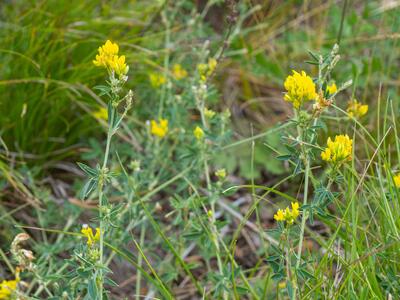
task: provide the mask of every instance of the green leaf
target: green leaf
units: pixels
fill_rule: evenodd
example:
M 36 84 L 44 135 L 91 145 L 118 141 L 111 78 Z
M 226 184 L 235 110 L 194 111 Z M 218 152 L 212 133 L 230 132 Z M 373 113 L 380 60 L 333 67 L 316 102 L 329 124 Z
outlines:
M 275 158 L 281 161 L 286 161 L 291 159 L 292 155 L 280 155 Z
M 315 277 L 309 272 L 303 268 L 299 268 L 298 270 L 297 268 L 297 272 L 302 279 L 314 279 Z
M 278 261 L 279 260 L 281 256 L 279 255 L 272 255 L 268 256 L 265 260 L 265 261 L 270 262 Z
M 192 231 L 188 233 L 183 235 L 183 236 L 189 240 L 196 240 L 204 234 L 200 231 Z
M 271 277 L 271 279 L 275 280 L 276 281 L 280 281 L 285 278 L 284 277 L 281 273 L 275 273 L 277 274 L 273 274 Z
M 317 62 L 307 60 L 306 62 L 305 60 L 305 63 L 313 65 L 319 65 L 319 63 Z
M 238 187 L 232 186 L 234 187 L 231 187 L 227 189 L 222 193 L 226 196 L 230 196 L 236 194 L 239 189 L 239 187 Z
M 248 295 L 249 293 L 249 289 L 244 286 L 237 286 L 236 289 L 239 294 L 244 295 Z
M 89 166 L 83 163 L 77 162 L 78 165 L 85 173 L 86 174 L 91 177 L 97 177 L 98 175 L 98 173 L 96 169 L 92 168 Z
M 317 62 L 319 62 L 319 58 L 317 54 L 313 53 L 310 49 L 308 52 L 311 57 Z
M 119 285 L 114 281 L 111 279 L 107 277 L 104 279 L 105 284 L 115 287 Z
M 88 293 L 91 299 L 95 300 L 98 299 L 97 287 L 96 283 L 96 279 L 95 278 L 91 278 L 88 285 Z
M 118 116 L 118 118 L 115 113 L 114 117 L 114 121 L 113 128 L 114 131 L 118 130 L 119 127 L 121 122 L 122 122 L 122 118 L 123 120 L 122 116 Z
M 90 178 L 85 184 L 80 193 L 80 197 L 82 200 L 86 199 L 96 186 L 97 184 L 97 179 L 93 178 Z
M 100 85 L 96 86 L 92 89 L 100 91 L 99 96 L 102 96 L 110 93 L 111 89 L 109 86 L 103 85 Z

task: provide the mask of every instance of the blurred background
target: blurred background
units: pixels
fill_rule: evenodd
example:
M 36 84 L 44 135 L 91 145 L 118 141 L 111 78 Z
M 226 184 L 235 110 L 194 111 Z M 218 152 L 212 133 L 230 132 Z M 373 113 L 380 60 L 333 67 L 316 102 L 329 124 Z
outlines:
M 98 1 L 4 1 L 1 7 L 1 103 L 1 135 L 3 144 L 18 161 L 16 168 L 26 165 L 40 167 L 40 171 L 52 173 L 58 162 L 73 160 L 93 141 L 105 136 L 101 125 L 90 113 L 102 105 L 91 88 L 104 80 L 104 74 L 92 66 L 92 60 L 99 46 L 107 39 L 117 41 L 121 46 L 131 67 L 129 85 L 136 93 L 136 107 L 131 116 L 140 130 L 151 113 L 152 107 L 158 100 L 149 88 L 148 73 L 162 70 L 166 54 L 180 62 L 192 72 L 196 61 L 196 49 L 200 49 L 209 40 L 212 49 L 216 49 L 225 41 L 228 25 L 226 18 L 232 14 L 226 1 L 114 1 Z M 374 103 L 383 92 L 385 96 L 395 97 L 398 86 L 397 64 L 398 60 L 398 1 L 238 1 L 233 22 L 242 23 L 240 32 L 230 33 L 231 40 L 214 82 L 218 92 L 212 105 L 231 109 L 232 123 L 237 138 L 249 136 L 252 124 L 256 132 L 275 124 L 286 117 L 289 106 L 282 102 L 282 82 L 291 69 L 310 68 L 303 63 L 309 59 L 308 50 L 326 52 L 340 39 L 342 61 L 334 72 L 343 81 L 353 78 L 353 93 L 359 101 Z M 166 40 L 165 21 L 169 29 L 167 45 Z M 345 16 L 342 23 L 343 7 Z

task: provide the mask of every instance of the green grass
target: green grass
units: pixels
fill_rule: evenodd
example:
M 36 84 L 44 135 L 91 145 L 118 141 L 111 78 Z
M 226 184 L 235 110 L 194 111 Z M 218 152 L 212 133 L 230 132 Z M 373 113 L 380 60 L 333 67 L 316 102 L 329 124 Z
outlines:
M 296 137 L 296 130 L 287 120 L 293 115 L 290 103 L 283 101 L 283 82 L 292 69 L 304 70 L 316 78 L 318 69 L 306 63 L 310 58 L 308 51 L 327 54 L 339 41 L 341 59 L 331 75 L 338 85 L 352 79 L 353 84 L 336 97 L 335 104 L 320 120 L 322 126 L 317 135 L 318 146 L 324 147 L 328 136 L 346 133 L 354 140 L 353 160 L 341 168 L 339 180 L 330 187 L 335 198 L 326 210 L 327 216 L 316 216 L 313 224 L 306 222 L 302 255 L 306 275 L 298 278 L 299 289 L 296 299 L 395 299 L 399 297 L 400 192 L 391 179 L 400 171 L 399 108 L 399 6 L 379 1 L 287 1 L 239 1 L 233 14 L 228 1 L 24 1 L 8 2 L 0 8 L 0 216 L 0 280 L 10 279 L 17 263 L 10 253 L 10 244 L 17 233 L 25 231 L 33 238 L 22 247 L 34 251 L 36 269 L 23 272 L 22 279 L 28 284 L 20 290 L 33 299 L 64 299 L 76 299 L 92 292 L 98 285 L 89 269 L 85 239 L 78 233 L 85 222 L 96 228 L 99 222 L 98 195 L 95 191 L 84 201 L 78 197 L 86 178 L 74 162 L 79 161 L 93 167 L 103 160 L 107 123 L 91 115 L 100 107 L 106 107 L 107 98 L 94 88 L 107 80 L 106 72 L 92 64 L 97 48 L 108 39 L 118 42 L 130 68 L 126 89 L 132 89 L 135 95 L 133 106 L 112 141 L 108 168 L 117 174 L 104 189 L 105 201 L 111 203 L 114 214 L 105 236 L 104 262 L 111 271 L 107 276 L 119 285 L 104 282 L 111 299 L 140 299 L 147 296 L 159 299 L 290 299 L 290 282 L 280 290 L 281 272 L 273 260 L 283 245 L 272 214 L 295 200 L 304 202 L 305 167 L 295 173 L 295 162 L 275 159 L 288 152 L 283 142 Z M 309 175 L 308 203 L 314 203 L 320 188 L 328 183 L 328 166 L 319 159 L 319 151 L 315 150 Z M 199 87 L 197 64 L 207 62 L 209 57 L 218 57 L 222 56 L 203 96 L 197 94 L 192 86 Z M 159 140 L 152 138 L 145 121 L 160 117 L 169 119 L 169 138 Z M 369 105 L 369 113 L 357 122 L 348 120 L 345 110 L 351 97 Z M 300 218 L 290 233 L 290 250 L 297 254 L 301 223 Z M 164 74 L 171 83 L 157 88 L 150 85 L 150 73 Z M 190 75 L 182 80 L 174 80 L 170 71 L 175 63 L 181 64 Z M 196 125 L 204 128 L 208 142 L 205 147 L 192 136 Z M 218 113 L 213 119 L 202 122 L 201 101 Z M 224 167 L 229 175 L 220 182 L 213 172 Z M 232 27 L 225 21 L 228 15 L 237 17 Z M 140 171 L 135 170 L 133 161 L 140 161 Z

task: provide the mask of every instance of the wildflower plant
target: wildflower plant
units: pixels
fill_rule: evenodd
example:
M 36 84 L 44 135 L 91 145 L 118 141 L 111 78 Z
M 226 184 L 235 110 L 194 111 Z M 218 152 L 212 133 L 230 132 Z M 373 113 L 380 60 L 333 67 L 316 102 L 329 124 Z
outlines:
M 103 259 L 104 253 L 105 234 L 110 228 L 113 225 L 111 221 L 119 208 L 114 206 L 109 203 L 104 193 L 105 188 L 116 174 L 110 171 L 108 166 L 109 162 L 112 137 L 115 135 L 123 119 L 131 107 L 133 99 L 133 92 L 130 90 L 123 96 L 123 88 L 128 79 L 127 75 L 129 68 L 126 63 L 124 55 L 119 56 L 119 45 L 108 40 L 105 44 L 98 48 L 98 53 L 93 63 L 95 66 L 105 68 L 108 74 L 107 85 L 96 86 L 96 89 L 100 91 L 100 95 L 108 97 L 108 104 L 107 115 L 108 127 L 106 145 L 104 153 L 103 161 L 94 168 L 82 163 L 78 164 L 89 178 L 81 191 L 81 198 L 85 199 L 95 191 L 98 199 L 99 222 L 99 226 L 94 234 L 90 227 L 84 225 L 82 229 L 82 234 L 86 237 L 88 250 L 74 253 L 78 260 L 84 265 L 90 265 L 90 277 L 88 280 L 88 293 L 92 297 L 100 299 L 107 295 L 103 287 L 108 270 Z M 117 110 L 122 106 L 122 114 Z
M 398 8 L 373 1 L 344 1 L 342 14 L 337 5 L 319 5 L 311 1 L 270 1 L 265 5 L 252 1 L 190 1 L 124 1 L 101 3 L 94 1 L 40 1 L 39 12 L 35 1 L 7 1 L 13 5 L 3 5 L 4 25 L 0 85 L 4 99 L 0 105 L 5 110 L 0 133 L 1 210 L 1 225 L 20 224 L 1 233 L 0 299 L 252 299 L 395 299 L 400 295 L 399 270 L 399 239 L 400 152 L 396 63 L 399 55 L 392 48 L 396 41 Z M 336 64 L 339 58 L 337 47 L 323 55 L 312 53 L 309 65 L 284 59 L 302 56 L 304 45 L 323 45 L 323 49 L 337 36 L 344 46 L 347 63 Z M 107 42 L 92 47 L 87 35 L 94 32 L 97 37 L 111 34 L 125 43 Z M 29 242 L 22 233 L 8 248 L 9 233 L 22 230 L 32 235 L 32 250 L 21 244 Z M 135 87 L 135 110 L 127 111 L 131 86 Z M 227 187 L 247 180 L 250 193 Z M 83 174 L 67 162 L 79 155 Z M 346 76 L 353 76 L 358 86 L 347 90 Z M 264 129 L 282 118 L 288 112 L 288 120 L 273 128 Z M 368 114 L 367 98 L 374 103 L 374 117 Z M 101 82 L 94 90 L 87 86 L 88 80 Z M 282 70 L 288 65 L 297 66 L 283 75 Z M 280 161 L 271 161 L 276 152 Z M 230 18 L 221 20 L 226 12 Z
M 337 135 L 334 139 L 328 138 L 326 148 L 321 147 L 317 144 L 319 131 L 322 127 L 321 118 L 334 103 L 335 98 L 339 92 L 346 88 L 352 82 L 346 82 L 338 87 L 330 74 L 339 60 L 338 47 L 336 44 L 326 57 L 310 53 L 313 59 L 310 63 L 318 67 L 318 74 L 314 79 L 304 71 L 295 71 L 287 77 L 284 83 L 285 92 L 284 100 L 292 104 L 294 112 L 294 118 L 290 121 L 295 127 L 294 135 L 291 131 L 283 138 L 289 153 L 278 158 L 282 160 L 287 160 L 294 164 L 294 175 L 300 174 L 304 176 L 304 187 L 302 205 L 297 202 L 292 202 L 292 207 L 277 211 L 273 218 L 279 223 L 278 231 L 281 236 L 281 248 L 274 248 L 275 258 L 270 260 L 272 264 L 277 264 L 276 273 L 278 281 L 286 277 L 286 289 L 290 299 L 296 299 L 300 293 L 301 279 L 305 280 L 313 276 L 302 257 L 303 244 L 306 221 L 313 222 L 315 214 L 321 217 L 327 217 L 325 210 L 335 197 L 335 193 L 330 191 L 331 186 L 340 167 L 347 162 L 351 161 L 353 153 L 353 141 L 345 134 Z M 331 166 L 328 183 L 318 182 L 312 175 L 311 164 L 320 157 Z M 318 186 L 314 190 L 314 199 L 309 202 L 310 186 Z M 296 218 L 300 218 L 298 230 L 296 227 Z
M 157 224 L 157 214 L 163 212 L 164 204 L 158 203 L 154 206 L 146 202 L 139 196 L 157 188 L 170 172 L 167 158 L 177 156 L 187 165 L 181 174 L 190 183 L 186 200 L 176 192 L 171 203 L 173 209 L 168 215 L 174 217 L 173 225 L 182 226 L 184 220 L 189 220 L 182 229 L 185 233 L 179 240 L 186 242 L 187 236 L 198 236 L 200 250 L 211 260 L 215 258 L 217 262 L 218 272 L 211 272 L 207 280 L 215 283 L 212 293 L 217 297 L 227 298 L 232 284 L 230 270 L 224 263 L 224 253 L 227 247 L 221 237 L 220 230 L 223 223 L 218 220 L 215 205 L 224 188 L 226 172 L 223 168 L 219 170 L 212 176 L 213 168 L 209 164 L 212 152 L 222 144 L 229 134 L 228 124 L 230 115 L 229 111 L 217 112 L 208 108 L 207 101 L 214 91 L 210 79 L 217 67 L 217 60 L 209 57 L 209 50 L 204 51 L 204 56 L 200 60 L 205 62 L 203 67 L 199 63 L 191 77 L 183 65 L 175 63 L 165 68 L 165 73 L 149 73 L 149 81 L 160 99 L 158 113 L 153 111 L 145 126 L 144 154 L 138 152 L 134 159 L 126 164 L 112 160 L 111 138 L 115 135 L 130 107 L 133 95 L 130 91 L 124 96 L 124 86 L 128 78 L 127 73 L 119 72 L 122 68 L 113 63 L 121 61 L 112 57 L 121 55 L 118 48 L 111 42 L 99 48 L 99 53 L 94 64 L 107 70 L 108 74 L 107 84 L 95 88 L 100 91 L 100 95 L 108 97 L 107 116 L 102 115 L 101 119 L 108 121 L 108 134 L 102 162 L 94 167 L 79 162 L 80 168 L 87 174 L 88 179 L 81 192 L 81 199 L 90 198 L 99 202 L 99 216 L 81 228 L 82 243 L 77 246 L 69 263 L 75 272 L 71 273 L 71 286 L 80 291 L 86 291 L 86 296 L 106 299 L 108 294 L 105 285 L 111 287 L 116 284 L 109 278 L 108 257 L 115 254 L 106 252 L 111 236 L 120 242 L 132 240 L 128 230 L 141 223 L 140 238 L 135 245 L 141 258 L 138 263 L 138 274 L 136 285 L 139 290 L 146 272 L 141 269 L 147 259 L 143 248 L 143 240 L 150 223 L 154 230 L 166 243 L 170 252 L 192 281 L 200 293 L 202 292 L 198 282 L 187 265 Z M 182 115 L 175 112 L 195 108 L 200 120 L 192 124 L 188 130 L 174 126 Z M 115 189 L 127 195 L 128 205 L 113 205 L 108 200 L 108 194 Z M 156 280 L 154 284 L 166 299 L 173 299 L 163 281 Z M 168 282 L 175 278 L 177 272 L 171 270 L 161 277 Z M 113 163 L 124 176 L 117 176 L 116 172 L 110 170 Z M 192 182 L 201 185 L 204 177 L 205 187 L 192 189 Z M 183 101 L 178 96 L 189 98 L 189 103 L 178 103 L 174 100 Z M 126 233 L 120 233 L 119 226 L 128 228 Z M 190 144 L 184 147 L 176 147 L 182 142 Z M 80 294 L 70 290 L 70 296 Z
M 344 5 L 342 15 L 337 7 L 328 3 L 322 7 L 328 18 L 314 18 L 319 9 L 314 2 L 291 1 L 264 5 L 255 5 L 250 1 L 200 1 L 183 1 L 129 1 L 103 4 L 93 1 L 84 4 L 60 2 L 73 12 L 65 22 L 60 22 L 59 8 L 45 0 L 38 13 L 30 13 L 22 4 L 9 5 L 4 15 L 18 7 L 22 15 L 14 14 L 22 30 L 5 26 L 3 77 L 0 85 L 12 104 L 4 106 L 12 122 L 4 122 L 0 140 L 0 168 L 5 177 L 0 180 L 2 199 L 19 197 L 10 203 L 2 202 L 0 212 L 2 224 L 20 223 L 12 231 L 24 230 L 34 237 L 32 252 L 21 244 L 27 236 L 21 235 L 4 253 L 0 250 L 0 298 L 15 299 L 213 299 L 391 299 L 400 294 L 398 275 L 399 213 L 400 178 L 399 174 L 398 103 L 396 97 L 396 54 L 384 50 L 395 42 L 390 30 L 398 27 L 395 8 L 383 9 L 382 5 L 362 3 Z M 335 64 L 339 61 L 338 47 L 323 55 L 312 53 L 308 66 L 284 60 L 288 57 L 298 57 L 303 44 L 326 45 L 337 35 L 344 45 L 349 63 Z M 359 90 L 344 91 L 350 68 L 359 87 L 367 87 L 361 99 L 373 99 L 379 93 L 375 118 L 367 118 L 368 106 L 354 98 Z M 45 125 L 45 139 L 33 133 L 33 110 L 39 115 L 56 117 L 49 124 L 65 123 L 70 137 Z M 86 34 L 96 31 L 96 37 L 109 34 L 125 39 L 120 45 L 111 40 L 92 49 Z M 34 185 L 37 170 L 29 168 L 38 153 L 48 163 L 38 171 L 51 175 Z M 298 26 L 306 30 L 281 30 L 281 23 L 300 7 Z M 84 176 L 70 176 L 81 172 L 63 160 L 67 155 L 79 155 Z M 250 193 L 227 187 L 247 179 Z M 264 131 L 263 127 L 282 119 L 282 112 L 288 112 L 288 119 L 278 126 Z M 36 18 L 42 18 L 49 30 L 41 30 L 35 23 Z M 101 82 L 93 90 L 84 84 L 89 79 Z M 135 85 L 135 110 L 129 111 L 134 94 L 127 89 Z M 19 127 L 27 131 L 12 145 L 12 135 L 19 136 Z M 286 65 L 298 65 L 281 77 Z M 347 12 L 353 5 L 364 14 Z M 2 230 L 1 241 L 7 240 L 8 230 Z M 226 21 L 219 20 L 226 11 L 230 15 Z M 379 51 L 369 51 L 371 46 L 379 45 Z M 19 207 L 23 199 L 30 209 Z M 53 160 L 63 158 L 53 169 Z M 368 19 L 382 26 L 370 26 Z M 275 152 L 280 161 L 270 159 Z M 358 48 L 364 55 L 354 56 Z M 86 18 L 74 17 L 84 12 Z M 41 153 L 49 144 L 51 150 Z M 341 27 L 335 23 L 342 17 Z M 7 94 L 8 85 L 14 91 Z M 35 147 L 44 141 L 46 146 Z

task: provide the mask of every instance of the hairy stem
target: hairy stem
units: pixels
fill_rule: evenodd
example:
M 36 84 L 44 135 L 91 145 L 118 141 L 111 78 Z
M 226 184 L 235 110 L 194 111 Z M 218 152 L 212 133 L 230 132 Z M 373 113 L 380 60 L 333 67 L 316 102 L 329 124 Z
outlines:
M 299 240 L 297 256 L 296 269 L 300 267 L 301 257 L 302 247 L 304 236 L 305 225 L 307 217 L 306 213 L 303 211 L 300 230 L 300 236 Z M 305 172 L 304 193 L 303 201 L 303 205 L 306 205 L 308 201 L 308 189 L 309 183 L 310 163 L 309 158 L 307 155 L 305 159 L 306 161 Z
M 98 188 L 99 196 L 99 204 L 100 230 L 99 249 L 100 253 L 99 262 L 100 267 L 99 274 L 99 286 L 100 300 L 104 299 L 103 298 L 103 281 L 104 281 L 102 268 L 103 268 L 104 237 L 105 225 L 103 218 L 103 208 L 104 204 L 103 201 L 104 175 L 107 165 L 109 157 L 110 148 L 112 135 L 113 135 L 113 130 L 112 125 L 114 122 L 115 113 L 115 109 L 113 108 L 110 116 L 108 116 L 109 120 L 109 124 L 107 136 L 107 140 L 106 145 L 105 154 L 102 166 L 102 177 L 99 182 Z
M 218 268 L 221 275 L 223 275 L 223 267 L 221 258 L 220 253 L 220 248 L 218 236 L 218 232 L 217 228 L 215 224 L 216 219 L 215 218 L 215 205 L 214 201 L 211 201 L 212 223 L 212 229 L 211 231 L 212 235 L 212 239 L 216 249 L 216 253 Z M 207 149 L 203 148 L 203 154 L 202 156 L 204 164 L 204 172 L 206 179 L 207 186 L 207 190 L 212 194 L 211 179 L 210 180 L 209 168 L 206 154 L 206 150 Z M 202 124 L 205 129 L 208 128 L 206 120 L 204 113 L 204 106 L 205 108 L 204 98 L 201 98 L 198 104 L 198 109 L 200 113 Z M 227 299 L 227 295 L 225 291 L 223 294 L 223 299 Z

